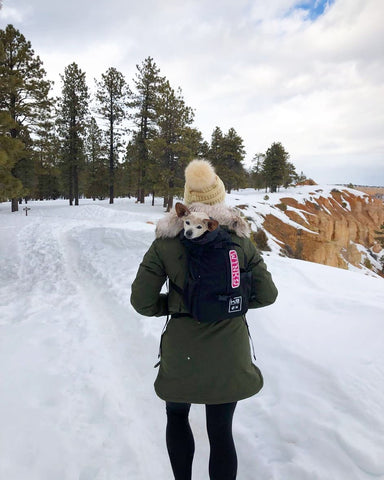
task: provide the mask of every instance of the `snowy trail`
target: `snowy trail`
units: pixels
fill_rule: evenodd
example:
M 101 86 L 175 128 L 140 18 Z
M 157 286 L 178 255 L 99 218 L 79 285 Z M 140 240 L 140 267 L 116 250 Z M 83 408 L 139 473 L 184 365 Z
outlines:
M 150 440 L 153 432 L 164 428 L 162 415 L 142 415 L 146 407 L 153 409 L 147 399 L 155 400 L 152 393 L 152 379 L 145 378 L 152 374 L 154 357 L 141 355 L 149 345 L 144 346 L 136 332 L 141 329 L 138 320 L 128 321 L 129 313 L 117 300 L 117 295 L 94 284 L 91 265 L 87 267 L 75 238 L 78 226 L 69 229 L 56 222 L 32 222 L 22 229 L 17 238 L 17 251 L 28 253 L 19 257 L 19 265 L 13 265 L 13 280 L 2 293 L 11 306 L 13 329 L 6 334 L 14 334 L 14 342 L 8 336 L 6 344 L 1 346 L 1 353 L 8 361 L 9 371 L 2 371 L 5 379 L 1 386 L 3 413 L 12 414 L 13 422 L 8 423 L 9 431 L 2 431 L 2 454 L 8 463 L 1 463 L 1 478 L 31 478 L 31 468 L 36 471 L 36 478 L 76 478 L 77 472 L 80 479 L 109 478 L 109 472 L 113 472 L 113 478 L 151 478 L 152 467 L 142 460 L 143 456 L 154 454 Z M 151 338 L 151 351 L 156 352 L 156 340 Z M 103 462 L 95 466 L 96 457 L 103 458 Z M 168 463 L 164 462 L 166 466 L 164 477 L 169 473 Z M 19 433 L 16 438 L 11 431 L 16 428 Z M 25 290 L 27 294 L 20 294 L 20 284 Z M 15 402 L 15 387 L 18 394 Z M 78 450 L 80 444 L 86 448 Z
M 150 478 L 152 470 L 149 464 L 141 461 L 143 456 L 154 454 L 153 448 L 158 446 L 146 441 L 152 437 L 152 432 L 160 430 L 163 425 L 153 421 L 154 416 L 142 415 L 146 406 L 151 409 L 151 377 L 147 374 L 152 373 L 151 356 L 143 357 L 143 353 L 148 349 L 147 341 L 137 334 L 141 327 L 136 319 L 130 320 L 127 308 L 108 284 L 105 285 L 92 263 L 87 263 L 88 258 L 83 254 L 78 229 L 74 229 L 65 236 L 62 242 L 68 268 L 68 276 L 77 287 L 79 294 L 79 302 L 83 311 L 87 315 L 89 324 L 88 344 L 94 346 L 89 353 L 92 370 L 80 383 L 94 386 L 100 404 L 92 414 L 96 422 L 95 437 L 100 436 L 100 425 L 108 425 L 111 417 L 115 417 L 113 431 L 106 430 L 100 446 L 99 455 L 108 461 L 101 467 L 104 472 L 116 471 L 116 465 L 121 465 L 121 472 L 117 472 L 118 478 L 134 477 Z M 98 357 L 99 370 L 93 370 L 92 354 Z M 98 472 L 99 478 L 107 478 L 107 473 Z M 93 278 L 98 278 L 100 282 L 94 282 Z M 94 231 L 90 235 L 97 238 Z M 154 339 L 152 349 L 156 348 Z M 124 293 L 127 298 L 129 289 Z M 95 478 L 93 473 L 89 478 Z
M 6 214 L 0 205 L 0 414 L 0 478 L 10 480 L 147 480 L 155 476 L 160 480 L 172 478 L 164 440 L 165 420 L 164 404 L 153 392 L 159 338 L 165 319 L 140 317 L 129 304 L 130 286 L 141 258 L 153 239 L 155 222 L 163 214 L 161 207 L 145 207 L 126 201 L 112 206 L 89 203 L 75 209 L 53 202 L 36 202 L 29 217 Z M 382 331 L 384 312 L 384 290 L 382 280 L 350 272 L 279 257 L 272 254 L 266 260 L 280 291 L 278 303 L 268 308 L 249 312 L 248 319 L 256 348 L 257 362 L 265 376 L 265 386 L 260 395 L 239 403 L 235 417 L 234 430 L 239 460 L 239 480 L 343 480 L 384 479 L 384 420 L 382 416 L 384 383 L 384 342 Z M 193 480 L 207 479 L 208 449 L 203 406 L 193 406 L 191 413 L 191 422 L 196 442 Z
M 138 267 L 137 259 L 142 257 L 153 237 L 153 227 L 145 239 L 145 234 L 138 238 L 133 236 L 127 229 L 98 227 L 89 229 L 73 229 L 67 236 L 65 250 L 69 259 L 67 265 L 77 265 L 75 277 L 82 291 L 82 301 L 86 304 L 84 309 L 91 314 L 97 332 L 102 332 L 103 351 L 113 355 L 110 360 L 111 370 L 116 381 L 120 386 L 121 393 L 114 388 L 108 390 L 108 394 L 114 398 L 125 395 L 124 408 L 130 415 L 130 424 L 119 427 L 129 433 L 128 441 L 134 445 L 134 451 L 137 458 L 134 472 L 127 478 L 152 478 L 154 473 L 154 465 L 143 460 L 147 458 L 160 458 L 156 468 L 157 478 L 172 478 L 164 442 L 165 430 L 165 418 L 164 403 L 153 394 L 153 383 L 156 372 L 153 368 L 155 361 L 164 319 L 143 319 L 134 312 L 129 302 L 130 286 Z M 208 459 L 208 443 L 205 434 L 204 418 L 201 411 L 192 413 L 195 424 L 195 436 L 202 451 L 194 469 L 198 478 L 205 478 Z M 114 247 L 120 253 L 115 256 L 110 254 Z M 105 266 L 109 262 L 109 271 L 105 272 Z M 121 258 L 121 249 L 127 253 Z M 106 471 L 111 471 L 111 466 L 106 466 Z M 128 440 L 122 439 L 121 446 Z M 106 249 L 100 245 L 109 245 Z M 114 272 L 113 278 L 109 272 Z M 134 392 L 130 391 L 134 385 Z

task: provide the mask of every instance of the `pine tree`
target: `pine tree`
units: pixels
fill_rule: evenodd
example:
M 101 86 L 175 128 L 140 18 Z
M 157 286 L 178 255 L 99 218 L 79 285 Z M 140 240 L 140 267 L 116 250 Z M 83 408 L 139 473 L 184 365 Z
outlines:
M 17 178 L 23 177 L 24 182 L 32 185 L 33 167 L 31 161 L 33 142 L 33 136 L 38 128 L 44 111 L 50 108 L 51 102 L 49 98 L 49 93 L 52 83 L 44 78 L 46 74 L 39 57 L 35 55 L 30 42 L 16 29 L 12 25 L 8 25 L 5 30 L 0 30 L 0 110 L 6 112 L 10 118 L 8 134 L 11 138 L 20 140 L 24 144 L 24 148 L 17 149 L 22 156 L 14 159 L 11 174 Z M 18 211 L 18 197 L 12 197 L 12 211 Z M 24 188 L 23 194 L 26 194 L 26 188 Z M 19 182 L 13 182 L 15 186 Z
M 4 111 L 0 111 L 0 202 L 8 200 L 10 198 L 17 198 L 23 195 L 23 186 L 20 180 L 13 175 L 13 169 L 18 160 L 24 156 L 24 145 L 21 140 L 11 137 L 9 130 L 16 127 L 12 119 L 8 113 Z
M 149 167 L 150 160 L 149 155 L 148 142 L 155 137 L 157 130 L 157 109 L 159 93 L 159 89 L 164 82 L 164 78 L 160 76 L 160 70 L 151 57 L 147 57 L 140 65 L 136 65 L 137 71 L 135 78 L 133 79 L 134 87 L 134 91 L 131 95 L 130 107 L 134 110 L 130 116 L 135 125 L 131 147 L 137 150 L 135 156 L 137 160 L 137 200 L 144 204 L 145 190 L 148 186 L 148 182 L 146 178 L 146 173 Z
M 152 181 L 160 184 L 166 198 L 165 205 L 168 211 L 172 208 L 174 194 L 181 189 L 184 181 L 183 174 L 186 164 L 193 154 L 188 143 L 191 138 L 192 131 L 186 128 L 193 122 L 193 112 L 191 108 L 186 105 L 180 88 L 176 93 L 167 80 L 161 87 L 156 109 L 157 113 L 157 118 L 158 134 L 149 144 L 149 150 L 151 158 L 156 159 L 156 163 L 152 162 Z
M 62 144 L 62 164 L 63 172 L 66 178 L 66 187 L 70 205 L 73 205 L 73 200 L 75 200 L 75 205 L 79 205 L 79 173 L 81 168 L 84 163 L 84 137 L 87 120 L 89 96 L 85 78 L 85 73 L 80 70 L 77 64 L 74 62 L 65 68 L 64 73 L 61 77 L 63 83 L 62 90 L 62 95 L 59 100 L 58 123 Z
M 294 183 L 297 183 L 299 177 L 296 171 L 294 164 L 290 162 L 286 162 L 285 165 L 283 179 L 283 184 L 284 188 L 288 188 L 288 186 Z
M 201 132 L 196 128 L 188 126 L 183 129 L 183 143 L 188 150 L 189 154 L 191 158 L 197 158 L 206 159 L 208 154 L 209 148 L 208 142 L 204 140 Z M 184 181 L 184 171 L 183 173 L 183 183 Z
M 218 166 L 217 167 L 217 172 L 222 179 L 226 187 L 228 193 L 231 193 L 231 189 L 238 189 L 245 186 L 246 176 L 245 170 L 242 163 L 245 156 L 245 152 L 242 138 L 237 133 L 234 128 L 230 128 L 224 137 L 222 143 L 222 150 L 221 155 L 222 157 Z
M 137 138 L 135 135 L 128 143 L 126 149 L 126 153 L 122 165 L 121 172 L 124 179 L 124 188 L 120 191 L 124 191 L 129 197 L 137 195 L 137 180 L 139 177 L 140 162 L 138 156 L 139 158 L 139 150 L 138 145 Z M 121 176 L 118 180 L 122 180 Z
M 299 184 L 305 182 L 307 179 L 306 175 L 305 175 L 302 170 L 299 175 L 297 177 L 296 183 Z
M 114 185 L 115 169 L 118 162 L 118 155 L 121 148 L 121 125 L 127 114 L 127 107 L 129 90 L 123 75 L 111 66 L 104 75 L 103 73 L 101 82 L 96 81 L 97 89 L 96 96 L 97 104 L 97 113 L 101 115 L 102 119 L 107 122 L 107 132 L 109 147 L 109 191 L 110 203 L 114 203 Z
M 221 157 L 223 137 L 223 133 L 220 127 L 216 126 L 213 132 L 211 137 L 211 141 L 207 156 L 207 158 L 211 161 L 213 165 L 217 165 L 220 163 Z
M 269 187 L 271 193 L 276 192 L 279 187 L 284 184 L 284 178 L 287 166 L 287 161 L 289 158 L 289 154 L 285 150 L 281 143 L 279 142 L 277 143 L 273 143 L 270 148 L 266 152 L 263 164 L 263 169 L 265 177 L 266 183 L 266 188 Z
M 252 168 L 250 173 L 251 181 L 251 186 L 256 189 L 259 189 L 265 186 L 265 179 L 263 169 L 263 163 L 265 155 L 264 153 L 258 153 L 253 157 L 252 161 L 254 164 Z
M 87 135 L 85 141 L 85 154 L 86 158 L 85 177 L 84 183 L 85 187 L 85 195 L 95 200 L 96 198 L 103 199 L 108 195 L 110 186 L 108 167 L 108 148 L 105 144 L 103 132 L 99 127 L 94 117 L 92 117 L 87 129 Z
M 211 147 L 208 155 L 208 159 L 211 160 L 216 169 L 217 173 L 223 181 L 226 187 L 228 193 L 230 193 L 232 189 L 237 189 L 245 186 L 246 180 L 246 173 L 242 163 L 244 159 L 245 153 L 242 139 L 237 133 L 234 128 L 230 128 L 225 136 L 219 127 L 216 127 L 211 138 Z
M 36 133 L 37 137 L 35 141 L 34 154 L 37 183 L 33 191 L 33 198 L 46 199 L 55 199 L 59 197 L 61 193 L 59 161 L 60 142 L 55 127 L 55 120 L 52 112 L 47 110 L 41 120 L 40 126 Z

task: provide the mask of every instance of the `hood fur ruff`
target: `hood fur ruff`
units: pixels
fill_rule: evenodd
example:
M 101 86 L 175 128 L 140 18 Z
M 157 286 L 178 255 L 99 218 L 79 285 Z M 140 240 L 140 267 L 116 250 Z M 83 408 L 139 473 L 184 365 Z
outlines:
M 217 220 L 221 226 L 226 226 L 231 231 L 235 232 L 240 237 L 249 237 L 251 230 L 248 224 L 234 208 L 229 207 L 224 204 L 219 204 L 209 205 L 201 203 L 193 203 L 187 206 L 191 212 L 204 212 L 213 219 Z M 183 228 L 183 219 L 178 217 L 174 209 L 173 209 L 158 221 L 156 228 L 156 238 L 173 238 L 177 236 Z

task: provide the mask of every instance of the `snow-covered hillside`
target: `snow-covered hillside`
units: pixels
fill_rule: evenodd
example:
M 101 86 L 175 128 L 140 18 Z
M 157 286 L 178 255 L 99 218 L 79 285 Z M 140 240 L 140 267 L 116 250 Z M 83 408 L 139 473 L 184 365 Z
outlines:
M 331 266 L 337 266 L 354 271 L 362 270 L 369 275 L 378 276 L 382 269 L 382 258 L 384 258 L 384 251 L 375 239 L 375 233 L 384 221 L 384 204 L 382 200 L 375 199 L 358 190 L 334 185 L 302 185 L 283 189 L 278 192 L 265 194 L 261 191 L 256 192 L 252 189 L 243 190 L 239 195 L 233 194 L 230 198 L 231 205 L 239 207 L 250 222 L 254 231 L 260 228 L 265 232 L 268 238 L 268 245 L 274 252 Z
M 133 200 L 121 199 L 111 206 L 106 202 L 81 201 L 80 207 L 70 207 L 63 201 L 31 202 L 28 218 L 22 212 L 10 214 L 9 203 L 0 205 L 0 480 L 170 480 L 172 476 L 165 444 L 165 404 L 153 392 L 159 338 L 164 319 L 140 317 L 129 305 L 130 286 L 142 257 L 154 237 L 154 223 L 164 214 L 159 202 L 155 207 L 135 204 Z M 234 431 L 239 460 L 238 480 L 355 480 L 384 479 L 384 335 L 384 280 L 363 274 L 281 257 L 273 251 L 264 257 L 281 293 L 273 306 L 249 313 L 248 318 L 256 350 L 257 362 L 265 377 L 265 387 L 259 395 L 239 403 L 235 416 Z M 197 440 L 193 480 L 207 480 L 208 447 L 203 406 L 193 406 L 190 419 Z M 258 202 L 247 192 L 236 192 L 228 196 L 228 204 Z

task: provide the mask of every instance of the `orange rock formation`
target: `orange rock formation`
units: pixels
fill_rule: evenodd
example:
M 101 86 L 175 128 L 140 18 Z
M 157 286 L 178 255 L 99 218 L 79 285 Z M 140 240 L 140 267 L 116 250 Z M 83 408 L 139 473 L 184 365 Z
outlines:
M 363 256 L 355 244 L 359 244 L 377 253 L 382 249 L 374 239 L 376 230 L 384 223 L 384 204 L 382 200 L 366 196 L 362 197 L 345 190 L 332 192 L 330 197 L 310 197 L 311 199 L 303 204 L 292 198 L 281 198 L 281 202 L 287 206 L 285 213 L 289 218 L 305 228 L 301 229 L 283 222 L 271 214 L 266 215 L 263 227 L 275 237 L 283 248 L 297 258 L 337 267 L 347 268 L 347 262 L 359 267 Z M 299 214 L 295 209 L 300 210 Z

